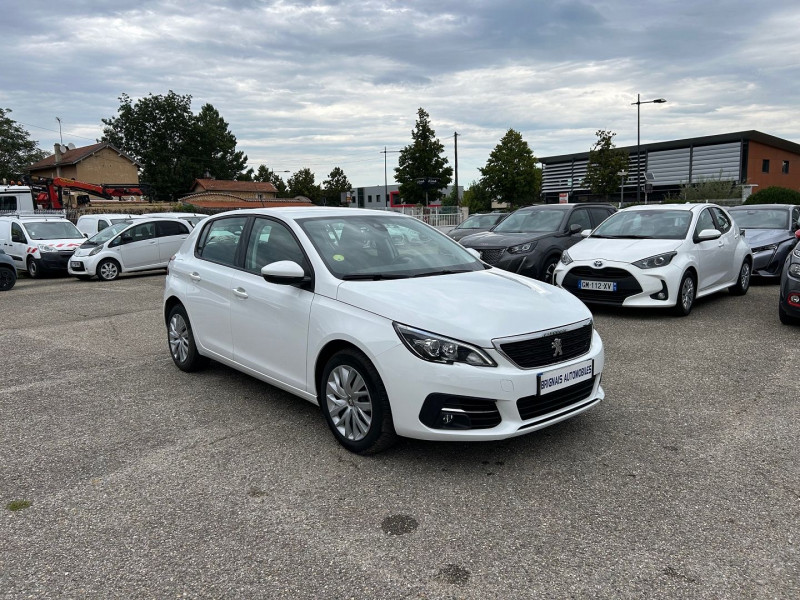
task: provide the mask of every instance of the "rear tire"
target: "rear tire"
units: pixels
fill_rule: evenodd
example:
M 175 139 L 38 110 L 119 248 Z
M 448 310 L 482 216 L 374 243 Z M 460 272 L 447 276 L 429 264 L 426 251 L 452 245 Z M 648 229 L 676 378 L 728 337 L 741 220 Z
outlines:
M 687 272 L 682 277 L 678 290 L 678 295 L 676 304 L 673 310 L 674 314 L 681 317 L 688 316 L 692 309 L 696 296 L 696 284 L 694 278 L 691 273 Z
M 393 424 L 388 396 L 377 370 L 363 353 L 354 349 L 344 349 L 330 358 L 324 368 L 318 385 L 318 401 L 324 417 L 335 437 L 341 445 L 352 452 L 363 455 L 377 453 L 393 445 L 398 440 Z
M 9 268 L 3 267 L 0 270 L 0 291 L 7 291 L 13 288 L 16 282 L 17 277 L 16 270 L 14 267 Z
M 184 372 L 194 372 L 207 366 L 209 359 L 198 353 L 189 319 L 183 305 L 176 305 L 171 309 L 167 321 L 168 344 L 171 356 L 176 366 Z
M 749 261 L 745 260 L 741 266 L 736 284 L 728 288 L 730 293 L 733 295 L 742 295 L 746 294 L 749 288 L 751 276 L 751 269 Z
M 110 259 L 106 259 L 98 263 L 96 273 L 99 279 L 105 281 L 112 281 L 118 279 L 120 272 L 120 265 L 114 260 Z
M 26 265 L 28 275 L 33 279 L 40 277 L 41 273 L 41 269 L 35 259 L 32 256 L 28 258 Z

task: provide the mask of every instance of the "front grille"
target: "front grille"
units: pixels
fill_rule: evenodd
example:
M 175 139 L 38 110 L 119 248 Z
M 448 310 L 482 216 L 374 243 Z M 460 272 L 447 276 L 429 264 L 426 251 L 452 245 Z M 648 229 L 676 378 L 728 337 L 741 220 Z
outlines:
M 616 268 L 606 268 L 596 269 L 589 267 L 581 266 L 569 270 L 562 281 L 562 287 L 585 302 L 620 305 L 630 296 L 641 293 L 642 289 L 638 281 L 627 270 Z M 617 290 L 613 292 L 608 291 L 586 290 L 578 289 L 578 281 L 583 279 L 606 281 L 612 281 L 617 283 Z
M 517 407 L 522 421 L 546 415 L 587 399 L 593 390 L 596 377 L 592 377 L 591 379 L 566 388 L 561 389 L 542 396 L 536 395 L 523 397 L 517 400 Z
M 592 335 L 592 323 L 588 324 L 581 327 L 567 331 L 555 332 L 539 337 L 534 337 L 518 341 L 503 343 L 499 346 L 500 351 L 515 364 L 521 368 L 528 369 L 559 363 L 581 356 L 590 350 Z M 562 352 L 556 356 L 558 346 Z
M 488 399 L 435 393 L 429 395 L 423 404 L 419 417 L 421 422 L 427 426 L 436 429 L 485 429 L 497 426 L 502 420 L 494 400 Z
M 490 249 L 483 249 L 479 250 L 481 255 L 481 259 L 485 262 L 492 265 L 497 263 L 505 252 L 505 248 L 495 248 Z

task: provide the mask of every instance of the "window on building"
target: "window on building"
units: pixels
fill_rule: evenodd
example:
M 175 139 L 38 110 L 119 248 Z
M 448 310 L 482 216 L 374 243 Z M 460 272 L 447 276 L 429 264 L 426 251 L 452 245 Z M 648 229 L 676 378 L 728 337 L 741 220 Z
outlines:
M 789 162 L 788 160 L 784 160 L 783 162 L 782 160 L 782 173 L 784 174 L 788 174 L 789 172 Z
M 769 159 L 763 159 L 762 162 L 762 173 L 769 173 Z
M 368 195 L 368 202 L 371 203 L 372 201 L 372 195 Z
M 376 194 L 376 202 L 378 202 L 378 204 L 381 200 L 381 197 L 379 193 L 377 196 Z

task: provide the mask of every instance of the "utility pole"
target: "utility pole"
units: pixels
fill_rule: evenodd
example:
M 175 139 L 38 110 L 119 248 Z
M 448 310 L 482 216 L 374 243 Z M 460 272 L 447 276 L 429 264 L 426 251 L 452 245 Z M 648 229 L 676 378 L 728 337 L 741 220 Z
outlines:
M 388 153 L 399 153 L 399 150 L 388 151 L 386 145 L 383 151 L 380 152 L 384 154 L 384 159 L 385 165 L 384 163 L 385 185 L 385 194 L 384 199 L 386 207 L 390 206 L 389 200 L 388 189 L 387 163 L 387 157 Z
M 454 132 L 454 176 L 455 174 L 454 180 L 456 200 L 456 206 L 460 208 L 460 199 L 458 181 L 458 157 L 457 144 L 458 132 Z
M 59 117 L 55 117 L 58 122 L 59 126 L 59 130 L 60 142 L 62 146 L 63 144 L 62 128 L 61 125 L 62 125 L 61 118 Z

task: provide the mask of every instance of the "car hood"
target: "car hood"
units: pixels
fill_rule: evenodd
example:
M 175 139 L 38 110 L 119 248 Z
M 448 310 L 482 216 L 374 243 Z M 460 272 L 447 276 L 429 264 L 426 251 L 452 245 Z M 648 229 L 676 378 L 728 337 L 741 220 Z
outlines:
M 753 248 L 772 244 L 776 244 L 787 240 L 794 239 L 794 235 L 787 230 L 775 229 L 745 229 L 745 241 Z
M 557 232 L 513 233 L 507 233 L 487 231 L 482 233 L 477 233 L 464 238 L 461 241 L 462 245 L 473 248 L 489 248 L 508 247 L 553 236 Z
M 530 279 L 497 269 L 456 274 L 384 281 L 345 281 L 338 286 L 337 300 L 399 322 L 484 347 L 491 347 L 491 339 L 528 333 L 561 326 L 590 318 L 591 314 L 582 302 L 564 290 Z
M 590 237 L 582 240 L 567 250 L 572 260 L 584 260 L 600 259 L 630 263 L 648 257 L 676 250 L 685 240 L 667 239 L 617 239 L 595 238 Z
M 485 232 L 487 229 L 475 228 L 468 229 L 454 229 L 447 232 L 448 236 L 457 241 L 458 241 L 467 236 L 476 235 L 481 232 Z

